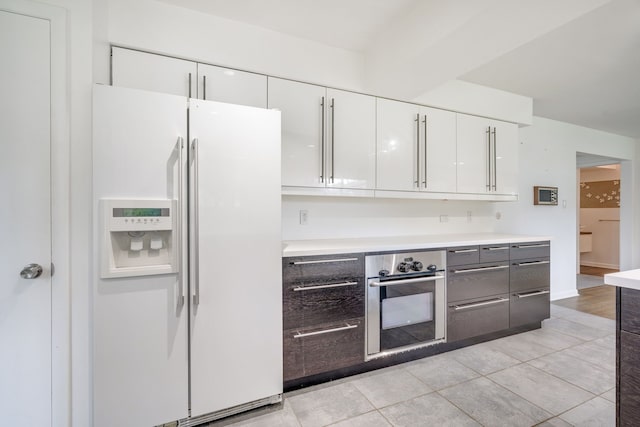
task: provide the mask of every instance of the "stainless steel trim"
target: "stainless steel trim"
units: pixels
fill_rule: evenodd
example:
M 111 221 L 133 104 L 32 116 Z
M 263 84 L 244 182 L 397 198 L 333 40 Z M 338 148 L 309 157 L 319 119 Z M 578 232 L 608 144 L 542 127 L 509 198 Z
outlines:
M 445 275 L 437 275 L 433 276 L 426 276 L 418 278 L 405 279 L 385 281 L 386 282 L 374 281 L 369 284 L 370 287 L 377 287 L 392 286 L 409 284 L 430 281 L 434 281 L 444 279 Z
M 325 164 L 325 119 L 326 112 L 325 109 L 325 97 L 323 96 L 321 100 L 322 123 L 321 124 L 321 169 L 320 182 L 324 184 Z
M 183 184 L 184 186 L 183 177 L 184 172 L 183 163 L 183 156 L 184 140 L 182 137 L 178 137 L 177 144 L 179 166 L 178 167 L 178 197 L 177 220 L 178 227 L 177 240 L 180 249 L 182 249 L 182 226 L 183 222 L 182 218 L 183 196 Z M 183 265 L 183 250 L 179 250 L 178 251 L 178 277 L 179 295 L 177 299 L 177 310 L 184 306 L 185 294 L 185 286 Z
M 365 361 L 368 361 L 386 357 L 392 355 L 398 354 L 410 351 L 431 346 L 437 344 L 446 342 L 445 338 L 436 338 L 434 340 L 411 345 L 404 346 L 371 354 L 365 354 Z
M 299 332 L 293 335 L 293 338 L 301 338 L 305 337 L 318 335 L 335 332 L 352 329 L 354 329 L 358 327 L 358 325 L 352 325 L 348 323 L 345 323 L 346 326 L 335 328 L 317 331 L 305 333 L 301 333 Z
M 472 303 L 452 306 L 452 307 L 455 311 L 467 309 L 484 306 L 497 304 L 510 301 L 508 300 L 510 299 L 502 298 L 496 298 L 498 299 L 494 299 L 480 302 L 476 303 Z
M 509 248 L 508 246 L 504 246 L 502 247 L 491 247 L 481 248 L 484 250 L 494 251 L 499 250 L 508 250 Z
M 477 249 L 464 249 L 460 250 L 451 250 L 448 252 L 457 254 L 460 253 L 467 253 L 476 252 L 479 250 Z
M 467 269 L 456 270 L 452 270 L 452 273 L 457 274 L 473 272 L 487 271 L 505 269 L 509 268 L 509 265 L 501 265 L 499 266 L 483 267 Z
M 491 189 L 491 158 L 490 160 L 491 154 L 491 128 L 490 125 L 487 129 L 486 133 L 487 137 L 487 168 L 486 187 L 489 192 Z
M 332 185 L 334 182 L 334 175 L 335 163 L 334 159 L 335 145 L 335 105 L 334 98 L 332 98 L 331 101 L 331 158 L 331 174 L 330 178 Z
M 524 262 L 515 264 L 513 265 L 522 266 L 539 265 L 544 264 L 548 264 L 551 262 L 547 260 L 548 261 L 538 261 Z
M 192 73 L 188 73 L 188 86 L 189 84 L 188 91 L 188 97 L 191 98 L 192 96 Z
M 295 265 L 317 264 L 323 263 L 342 262 L 356 261 L 359 259 L 357 258 L 342 258 L 340 259 L 324 259 L 320 260 L 302 261 L 291 262 L 290 264 Z
M 206 75 L 204 75 L 203 78 L 203 100 L 206 100 Z
M 497 134 L 496 127 L 494 127 L 493 130 L 493 147 L 494 145 L 493 152 L 493 190 L 497 192 Z
M 549 244 L 531 244 L 529 245 L 514 245 L 515 248 L 522 248 L 520 249 L 527 248 L 535 248 L 544 247 L 548 247 L 551 245 Z
M 513 295 L 519 298 L 525 298 L 542 295 L 548 294 L 551 292 L 548 290 L 543 290 L 541 291 L 536 291 L 528 293 L 520 294 L 515 294 Z
M 414 182 L 417 188 L 420 188 L 420 149 L 419 151 L 420 143 L 420 114 L 418 113 L 415 120 L 416 122 L 416 179 Z
M 423 122 L 424 124 L 424 139 L 425 143 L 424 148 L 424 179 L 422 183 L 423 183 L 425 190 L 427 187 L 427 171 L 428 155 L 428 151 L 427 146 L 428 148 L 427 134 L 428 136 L 427 129 L 427 116 L 425 113 Z
M 43 269 L 41 265 L 35 263 L 31 263 L 23 267 L 20 273 L 20 277 L 24 279 L 35 279 L 41 276 L 43 272 Z
M 304 286 L 300 286 L 293 288 L 293 292 L 302 291 L 322 289 L 333 288 L 339 287 L 354 286 L 358 284 L 358 282 L 345 282 L 343 283 L 339 283 L 322 285 Z
M 194 138 L 192 143 L 193 163 L 193 183 L 194 205 L 195 206 L 193 220 L 194 218 L 194 273 L 194 287 L 193 304 L 198 306 L 199 302 L 200 291 L 199 286 L 199 213 L 198 177 L 199 168 L 198 161 L 198 139 Z
M 176 427 L 191 427 L 200 426 L 204 423 L 216 420 L 264 406 L 281 402 L 282 400 L 282 394 L 278 394 L 269 397 L 246 403 L 203 415 L 178 420 Z

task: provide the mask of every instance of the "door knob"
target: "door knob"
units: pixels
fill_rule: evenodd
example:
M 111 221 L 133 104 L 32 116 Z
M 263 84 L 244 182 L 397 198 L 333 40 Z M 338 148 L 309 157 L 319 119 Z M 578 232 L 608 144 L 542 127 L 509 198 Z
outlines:
M 24 279 L 34 279 L 40 276 L 43 272 L 43 267 L 38 264 L 33 264 L 33 263 L 25 266 L 20 273 L 20 276 Z

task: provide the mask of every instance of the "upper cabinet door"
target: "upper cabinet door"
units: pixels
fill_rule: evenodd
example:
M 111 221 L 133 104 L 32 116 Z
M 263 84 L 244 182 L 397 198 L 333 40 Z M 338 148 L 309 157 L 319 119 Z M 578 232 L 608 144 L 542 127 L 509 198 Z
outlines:
M 456 113 L 443 110 L 425 107 L 420 107 L 420 138 L 425 147 L 420 149 L 420 154 L 426 158 L 420 160 L 421 169 L 420 174 L 420 187 L 423 191 L 436 192 L 456 192 Z
M 317 187 L 324 187 L 326 179 L 324 170 L 326 161 L 324 154 L 325 144 L 324 139 L 326 118 L 326 112 L 323 106 L 326 104 L 326 89 L 319 86 L 269 77 L 268 82 L 268 108 L 281 111 L 282 123 L 282 186 Z
M 332 89 L 327 89 L 327 111 L 329 116 L 326 143 L 326 173 L 328 177 L 326 181 L 327 187 L 332 187 L 352 189 L 374 189 L 375 185 L 376 125 L 376 102 L 375 97 L 344 91 Z
M 457 114 L 457 166 L 458 192 L 465 193 L 489 193 L 513 195 L 517 194 L 518 135 L 518 126 L 514 124 L 463 114 Z
M 419 115 L 420 107 L 413 104 L 378 98 L 377 103 L 377 189 L 381 190 L 412 191 L 418 191 L 419 187 L 418 176 L 420 168 L 419 161 L 419 150 L 420 130 Z
M 200 63 L 197 65 L 198 81 L 198 98 L 208 100 L 263 108 L 267 108 L 267 77 L 264 75 L 229 69 Z
M 179 59 L 127 49 L 112 47 L 112 84 L 116 86 L 134 88 L 189 97 L 196 96 L 197 72 L 197 63 Z

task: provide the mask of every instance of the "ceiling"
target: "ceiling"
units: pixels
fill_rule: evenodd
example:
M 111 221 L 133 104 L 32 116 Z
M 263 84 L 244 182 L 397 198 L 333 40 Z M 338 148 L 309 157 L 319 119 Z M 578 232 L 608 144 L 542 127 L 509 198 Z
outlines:
M 392 94 L 399 98 L 413 99 L 447 81 L 457 79 L 531 97 L 536 115 L 640 139 L 640 0 L 287 0 L 158 0 L 221 17 L 254 25 L 362 54 L 366 64 L 367 79 L 373 93 Z

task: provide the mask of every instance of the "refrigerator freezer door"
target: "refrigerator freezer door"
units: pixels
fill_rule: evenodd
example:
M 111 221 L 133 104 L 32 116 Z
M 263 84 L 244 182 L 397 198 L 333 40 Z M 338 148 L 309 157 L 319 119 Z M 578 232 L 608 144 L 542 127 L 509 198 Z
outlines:
M 190 100 L 190 189 L 196 192 L 191 198 L 199 204 L 192 213 L 191 223 L 197 225 L 192 231 L 192 268 L 199 267 L 190 277 L 192 296 L 191 325 L 191 416 L 196 417 L 282 393 L 281 232 L 280 113 L 276 111 L 207 101 Z
M 100 253 L 94 255 L 94 369 L 94 427 L 127 426 L 150 426 L 185 418 L 188 414 L 188 399 L 187 308 L 180 306 L 184 268 L 178 273 L 139 277 L 99 279 Z M 187 98 L 124 88 L 96 85 L 94 89 L 93 130 L 94 242 L 101 242 L 105 230 L 99 216 L 98 201 L 103 198 L 136 199 L 180 199 L 179 183 L 186 181 L 179 178 L 179 171 L 186 168 L 186 155 L 180 155 L 178 139 L 187 135 Z M 180 168 L 179 159 L 184 159 L 185 165 Z

